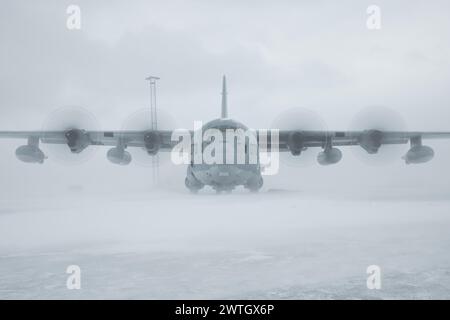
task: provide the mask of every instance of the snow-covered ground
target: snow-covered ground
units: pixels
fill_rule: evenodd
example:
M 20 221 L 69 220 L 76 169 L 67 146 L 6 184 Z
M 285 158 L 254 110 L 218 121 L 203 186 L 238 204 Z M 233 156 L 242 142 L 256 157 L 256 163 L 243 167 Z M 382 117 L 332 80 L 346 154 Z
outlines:
M 259 194 L 238 193 L 219 195 L 208 193 L 191 195 L 183 191 L 164 190 L 125 194 L 91 192 L 74 188 L 64 195 L 30 196 L 24 199 L 19 196 L 2 199 L 0 205 L 0 299 L 90 298 L 183 299 L 221 298 L 230 299 L 366 298 L 450 298 L 450 197 L 445 192 L 428 194 L 404 189 L 364 192 L 359 191 L 267 190 Z M 382 290 L 368 290 L 366 286 L 366 267 L 377 264 L 381 268 Z M 81 269 L 81 290 L 67 290 L 66 285 L 66 267 L 77 264 Z

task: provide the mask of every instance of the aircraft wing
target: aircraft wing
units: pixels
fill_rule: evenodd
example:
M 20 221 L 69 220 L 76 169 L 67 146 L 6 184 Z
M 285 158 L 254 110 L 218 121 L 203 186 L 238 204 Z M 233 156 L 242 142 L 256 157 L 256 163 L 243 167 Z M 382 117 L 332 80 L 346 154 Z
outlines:
M 377 153 L 381 146 L 391 144 L 405 144 L 410 142 L 411 148 L 404 158 L 407 163 L 420 163 L 428 161 L 434 156 L 434 152 L 431 148 L 422 145 L 422 139 L 450 139 L 450 132 L 391 131 L 370 130 L 358 131 L 323 131 L 277 130 L 278 136 L 278 144 L 272 137 L 275 131 L 267 130 L 256 130 L 257 140 L 261 151 L 271 151 L 290 152 L 297 157 L 303 151 L 311 147 L 318 147 L 323 149 L 324 164 L 332 164 L 337 162 L 341 159 L 340 151 L 333 147 L 342 146 L 359 146 L 371 154 Z M 28 144 L 18 149 L 15 153 L 21 161 L 41 163 L 47 158 L 39 148 L 39 143 L 50 144 L 66 144 L 72 153 L 79 153 L 91 145 L 98 146 L 109 146 L 116 147 L 120 151 L 117 155 L 120 161 L 124 155 L 123 150 L 128 147 L 137 147 L 144 148 L 151 155 L 164 151 L 171 151 L 174 146 L 179 143 L 179 139 L 172 140 L 173 131 L 167 130 L 139 131 L 89 131 L 75 129 L 66 131 L 0 131 L 0 138 L 23 139 L 28 140 Z M 178 137 L 186 135 L 192 137 L 194 132 L 185 130 L 179 130 Z M 266 137 L 263 142 L 262 136 L 266 132 Z
M 431 160 L 434 156 L 434 150 L 431 148 L 422 144 L 422 139 L 450 139 L 450 132 L 431 132 L 409 131 L 385 131 L 375 130 L 353 131 L 310 131 L 280 130 L 278 140 L 278 150 L 281 152 L 289 152 L 296 157 L 309 147 L 319 147 L 324 150 L 318 154 L 318 162 L 323 165 L 334 164 L 340 161 L 342 157 L 341 151 L 334 147 L 341 146 L 358 146 L 362 148 L 369 154 L 376 154 L 383 145 L 404 144 L 409 142 L 411 146 L 409 150 L 403 157 L 407 164 L 414 163 L 423 163 Z M 262 142 L 261 137 L 261 131 L 258 131 L 258 135 L 260 150 L 265 151 L 273 149 L 273 145 L 270 132 Z
M 349 146 L 367 144 L 404 144 L 408 142 L 412 139 L 420 138 L 427 139 L 450 139 L 450 132 L 429 132 L 411 131 L 407 132 L 370 130 L 360 131 L 309 131 L 279 130 L 279 147 L 280 151 L 290 151 L 296 147 L 301 146 L 305 148 L 312 147 L 323 147 L 330 143 L 334 146 Z M 168 130 L 146 131 L 94 131 L 72 130 L 73 139 L 79 139 L 81 135 L 88 140 L 91 145 L 117 146 L 120 143 L 129 147 L 145 147 L 145 142 L 157 136 L 160 144 L 159 147 L 161 151 L 170 151 L 177 142 L 172 141 L 171 138 L 173 131 Z M 33 138 L 38 139 L 45 144 L 67 144 L 70 139 L 70 135 L 71 131 L 0 131 L 0 138 L 13 139 L 26 139 Z M 267 131 L 268 139 L 266 146 L 271 147 L 270 130 Z M 262 130 L 257 130 L 258 139 L 261 136 Z
M 411 140 L 416 141 L 423 139 L 450 139 L 450 132 L 431 132 L 409 131 L 385 131 L 375 130 L 353 131 L 323 131 L 279 130 L 279 151 L 294 151 L 299 148 L 320 147 L 324 148 L 328 145 L 337 146 L 350 146 L 359 145 L 365 149 L 370 147 L 374 148 L 378 148 L 385 144 L 404 144 L 410 142 Z M 268 147 L 271 145 L 269 137 Z M 258 131 L 258 137 L 260 137 L 260 131 Z
M 0 131 L 0 138 L 19 139 L 33 139 L 41 142 L 45 144 L 67 144 L 79 142 L 84 142 L 86 146 L 90 145 L 105 146 L 117 146 L 120 144 L 127 147 L 144 147 L 151 142 L 158 144 L 158 149 L 162 151 L 170 150 L 175 144 L 171 139 L 172 131 L 168 130 L 142 131 L 96 131 L 74 130 L 66 131 Z
M 40 149 L 39 144 L 56 144 L 67 145 L 69 152 L 76 154 L 80 153 L 90 146 L 112 146 L 107 155 L 108 159 L 115 164 L 126 165 L 131 162 L 131 155 L 124 150 L 129 147 L 139 147 L 145 149 L 149 155 L 154 155 L 162 151 L 170 151 L 177 142 L 177 141 L 172 142 L 171 139 L 173 131 L 158 130 L 148 131 L 90 131 L 74 129 L 63 131 L 0 131 L 0 138 L 21 139 L 27 140 L 27 144 L 21 146 L 16 149 L 16 157 L 20 160 L 27 163 L 43 163 L 47 157 L 44 152 Z M 190 134 L 187 130 L 185 134 Z

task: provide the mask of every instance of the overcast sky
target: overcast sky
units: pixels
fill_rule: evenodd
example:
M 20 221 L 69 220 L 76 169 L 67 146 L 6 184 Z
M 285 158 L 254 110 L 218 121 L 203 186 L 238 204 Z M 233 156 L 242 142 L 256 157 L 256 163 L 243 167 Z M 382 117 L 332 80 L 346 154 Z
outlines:
M 285 110 L 295 107 L 309 108 L 321 116 L 329 129 L 347 129 L 360 108 L 372 105 L 386 106 L 399 113 L 410 130 L 450 130 L 450 98 L 448 87 L 450 76 L 450 30 L 449 1 L 246 1 L 119 1 L 2 1 L 0 13 L 0 88 L 0 130 L 25 130 L 40 129 L 54 108 L 71 105 L 82 106 L 95 115 L 104 129 L 121 129 L 126 118 L 138 109 L 148 106 L 148 88 L 144 78 L 150 74 L 162 77 L 158 85 L 158 106 L 172 115 L 178 126 L 192 128 L 194 120 L 209 120 L 220 115 L 220 83 L 222 74 L 228 75 L 230 116 L 252 127 L 267 127 Z M 44 167 L 27 166 L 15 160 L 14 151 L 20 141 L 1 141 L 2 190 L 17 184 L 23 187 L 24 181 L 48 181 L 53 185 L 76 184 L 86 180 L 119 181 L 131 185 L 150 175 L 143 167 L 117 168 L 108 163 L 102 150 L 87 164 L 71 168 L 51 161 Z M 294 169 L 304 188 L 305 182 L 354 180 L 355 186 L 360 180 L 347 178 L 357 169 L 357 176 L 391 183 L 395 175 L 402 176 L 395 183 L 406 184 L 412 181 L 445 184 L 448 179 L 441 172 L 448 173 L 447 164 L 450 160 L 450 142 L 433 142 L 437 155 L 435 161 L 423 167 L 406 168 L 400 161 L 386 169 L 375 168 L 359 162 L 348 150 L 342 163 L 330 168 L 312 167 Z M 368 30 L 366 8 L 374 3 L 381 8 L 381 30 Z M 66 9 L 72 3 L 81 8 L 81 30 L 68 30 Z M 183 169 L 173 179 L 183 187 Z M 105 179 L 94 179 L 91 174 L 93 170 Z M 284 180 L 293 180 L 291 170 Z

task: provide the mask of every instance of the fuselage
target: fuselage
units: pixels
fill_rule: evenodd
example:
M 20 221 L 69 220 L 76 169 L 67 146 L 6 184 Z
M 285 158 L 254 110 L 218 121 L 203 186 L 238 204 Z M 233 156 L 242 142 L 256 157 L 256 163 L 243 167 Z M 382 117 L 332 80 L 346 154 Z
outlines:
M 227 133 L 234 132 L 248 132 L 248 128 L 240 122 L 226 118 L 220 118 L 206 123 L 202 128 L 202 135 L 211 129 L 222 132 L 223 141 L 221 141 L 219 151 L 223 152 L 218 157 L 219 161 L 213 163 L 209 162 L 196 163 L 192 161 L 187 170 L 186 185 L 191 191 L 196 191 L 206 186 L 210 186 L 217 191 L 230 191 L 237 186 L 243 186 L 249 190 L 256 191 L 260 189 L 263 183 L 259 159 L 259 152 L 257 142 L 251 147 L 252 139 L 245 139 L 239 143 L 237 138 L 229 139 Z M 207 141 L 202 144 L 202 152 L 207 152 L 209 143 L 212 143 Z M 256 150 L 256 157 L 252 158 L 251 150 Z M 213 156 L 217 156 L 217 147 L 213 152 Z M 194 160 L 194 150 L 190 156 Z

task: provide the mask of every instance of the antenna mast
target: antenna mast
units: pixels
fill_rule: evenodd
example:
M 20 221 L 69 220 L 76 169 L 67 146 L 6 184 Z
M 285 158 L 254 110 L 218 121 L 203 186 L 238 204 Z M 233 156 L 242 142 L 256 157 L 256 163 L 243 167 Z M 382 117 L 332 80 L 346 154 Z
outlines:
M 156 81 L 161 78 L 154 76 L 148 76 L 145 80 L 149 81 L 150 89 L 150 126 L 151 130 L 158 130 L 157 121 L 156 95 Z M 159 155 L 157 154 L 152 157 L 152 169 L 153 183 L 155 187 L 158 184 L 159 172 Z

